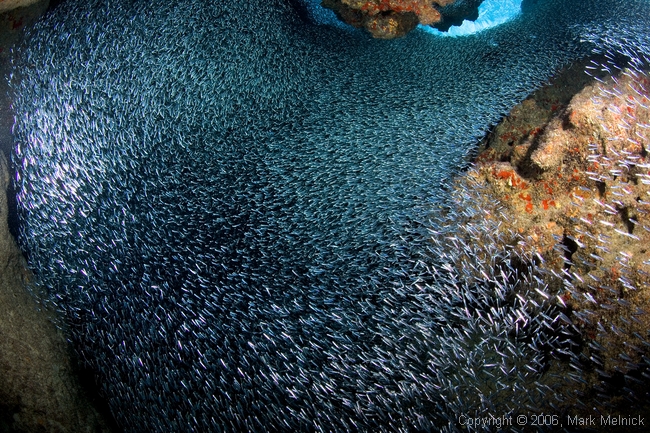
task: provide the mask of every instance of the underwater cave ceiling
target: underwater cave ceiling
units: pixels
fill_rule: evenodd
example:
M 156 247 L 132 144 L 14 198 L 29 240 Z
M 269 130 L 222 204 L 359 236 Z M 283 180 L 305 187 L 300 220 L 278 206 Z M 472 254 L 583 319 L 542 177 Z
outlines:
M 629 202 L 623 223 L 614 202 L 589 195 L 614 240 L 642 238 L 648 188 L 628 185 L 609 171 L 635 167 L 630 181 L 646 182 L 648 134 L 624 122 L 647 124 L 647 78 L 640 72 L 648 65 L 650 5 L 644 0 L 596 0 L 536 2 L 510 22 L 465 38 L 443 38 L 417 30 L 398 40 L 378 42 L 359 30 L 320 24 L 298 14 L 288 1 L 178 2 L 154 1 L 106 2 L 66 1 L 32 29 L 14 57 L 11 85 L 16 116 L 14 157 L 21 246 L 42 288 L 41 297 L 64 315 L 69 336 L 85 365 L 96 377 L 117 421 L 127 431 L 459 431 L 458 414 L 529 413 L 531 409 L 584 412 L 603 403 L 602 390 L 575 386 L 592 381 L 599 356 L 583 359 L 590 332 L 602 343 L 622 330 L 588 325 L 590 286 L 570 282 L 569 278 L 606 281 L 615 276 L 590 273 L 591 259 L 576 249 L 585 244 L 592 255 L 609 244 L 590 228 L 569 234 L 557 262 L 548 260 L 554 279 L 539 272 L 533 248 L 550 244 L 549 238 L 517 239 L 517 250 L 493 240 L 502 226 L 491 198 L 480 191 L 492 187 L 504 204 L 523 214 L 521 229 L 536 216 L 556 218 L 575 202 L 550 196 L 565 190 L 543 183 L 585 164 L 564 165 L 549 155 L 553 148 L 564 149 L 563 158 L 580 158 L 562 141 L 575 129 L 599 132 L 583 125 L 580 98 L 567 107 L 573 121 L 548 128 L 549 140 L 517 143 L 508 155 L 510 165 L 488 160 L 471 185 L 453 182 L 490 126 L 563 67 L 598 50 L 608 60 L 600 66 L 612 77 L 623 62 L 629 67 L 626 97 L 604 98 L 609 89 L 593 90 L 594 100 L 622 107 L 602 125 L 611 130 L 623 120 L 616 165 L 590 174 Z M 637 352 L 626 352 L 626 399 L 647 402 L 647 330 L 635 325 Z M 522 181 L 514 171 L 533 163 L 546 171 L 542 182 Z M 568 192 L 580 193 L 592 180 L 582 175 Z M 632 287 L 638 282 L 622 272 L 614 277 Z M 585 260 L 564 276 L 570 258 Z M 624 290 L 605 300 L 619 305 Z M 647 264 L 630 259 L 625 263 L 643 270 Z M 605 167 L 604 156 L 592 160 Z M 645 299 L 626 302 L 646 306 Z M 642 143 L 632 149 L 628 138 Z
M 0 0 L 0 13 L 21 7 L 26 7 L 35 3 L 40 0 Z
M 391 39 L 404 36 L 415 28 L 418 24 L 431 26 L 441 30 L 446 30 L 452 25 L 459 25 L 465 19 L 472 20 L 478 18 L 478 7 L 484 0 L 372 0 L 368 1 L 358 0 L 323 0 L 322 5 L 333 10 L 342 21 L 355 27 L 367 30 L 374 38 L 385 39 Z

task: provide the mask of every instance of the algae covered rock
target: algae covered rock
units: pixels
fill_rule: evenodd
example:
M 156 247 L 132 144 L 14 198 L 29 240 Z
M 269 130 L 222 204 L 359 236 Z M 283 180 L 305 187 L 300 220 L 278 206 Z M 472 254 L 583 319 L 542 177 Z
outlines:
M 506 256 L 515 258 L 527 276 L 520 288 L 524 292 L 533 280 L 544 283 L 538 290 L 538 304 L 553 306 L 561 312 L 556 323 L 570 337 L 565 347 L 550 351 L 551 356 L 570 365 L 569 377 L 575 378 L 576 393 L 566 392 L 566 401 L 578 409 L 577 401 L 584 402 L 582 410 L 629 410 L 642 407 L 646 393 L 642 384 L 649 376 L 650 332 L 650 250 L 650 161 L 648 154 L 650 143 L 650 82 L 647 69 L 621 59 L 601 58 L 576 65 L 586 69 L 582 79 L 560 77 L 554 85 L 542 89 L 516 107 L 491 133 L 474 166 L 456 185 L 459 206 L 487 210 L 470 215 L 458 236 L 471 242 L 501 251 Z M 584 86 L 576 94 L 576 86 Z

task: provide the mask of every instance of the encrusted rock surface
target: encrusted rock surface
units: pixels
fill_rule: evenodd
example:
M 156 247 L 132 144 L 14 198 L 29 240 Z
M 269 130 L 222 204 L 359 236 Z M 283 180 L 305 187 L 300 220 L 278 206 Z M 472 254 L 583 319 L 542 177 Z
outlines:
M 560 310 L 559 321 L 566 332 L 574 332 L 574 346 L 552 352 L 553 357 L 574 366 L 578 395 L 572 404 L 592 397 L 602 408 L 622 410 L 625 396 L 643 396 L 647 391 L 638 392 L 649 377 L 650 339 L 650 179 L 650 78 L 644 71 L 636 69 L 617 70 L 615 60 L 576 65 L 573 69 L 587 67 L 583 80 L 570 71 L 550 86 L 540 90 L 516 107 L 490 134 L 471 169 L 457 182 L 455 192 L 459 207 L 483 209 L 470 217 L 458 236 L 476 244 L 491 244 L 517 258 L 529 257 L 529 263 L 519 263 L 529 279 L 544 279 L 547 289 L 539 292 L 539 302 Z M 582 89 L 569 99 L 581 85 Z M 588 403 L 583 410 L 593 408 Z
M 32 5 L 36 3 L 42 3 L 42 0 L 0 0 L 0 13 L 1 13 L 21 7 L 26 7 Z
M 463 18 L 474 19 L 478 16 L 478 6 L 483 0 L 372 0 L 368 1 L 360 0 L 323 0 L 322 5 L 335 11 L 342 21 L 359 28 L 365 28 L 373 37 L 383 39 L 391 39 L 403 36 L 415 28 L 418 24 L 429 25 L 445 30 L 452 25 L 462 23 Z
M 32 278 L 21 253 L 7 227 L 7 203 L 5 191 L 9 180 L 8 168 L 4 155 L 0 153 L 0 309 L 0 400 L 0 432 L 108 432 L 109 428 L 86 399 L 73 372 L 73 368 L 64 337 L 57 330 L 47 312 L 41 310 L 25 288 Z

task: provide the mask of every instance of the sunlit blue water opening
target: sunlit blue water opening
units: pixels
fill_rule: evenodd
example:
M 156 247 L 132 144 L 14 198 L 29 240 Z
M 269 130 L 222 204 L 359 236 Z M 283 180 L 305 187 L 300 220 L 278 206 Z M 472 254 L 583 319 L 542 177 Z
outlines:
M 515 17 L 520 13 L 522 0 L 485 0 L 479 7 L 479 18 L 475 21 L 465 20 L 461 26 L 452 26 L 448 32 L 443 32 L 428 26 L 419 26 L 422 30 L 442 36 L 462 36 L 472 34 L 502 24 Z M 320 5 L 321 0 L 304 0 L 309 13 L 314 21 L 322 25 L 329 25 L 348 29 L 353 28 L 346 24 L 342 23 L 330 9 L 325 8 Z
M 479 16 L 477 20 L 473 21 L 465 20 L 461 26 L 453 26 L 446 32 L 442 32 L 429 26 L 419 26 L 422 30 L 442 36 L 453 36 L 451 37 L 470 35 L 502 24 L 516 17 L 521 11 L 521 6 L 522 0 L 485 0 L 479 7 Z

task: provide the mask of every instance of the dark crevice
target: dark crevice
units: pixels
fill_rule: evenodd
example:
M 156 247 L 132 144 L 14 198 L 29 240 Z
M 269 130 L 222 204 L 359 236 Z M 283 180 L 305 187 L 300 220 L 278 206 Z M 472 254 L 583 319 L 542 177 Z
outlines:
M 12 180 L 8 185 L 6 190 L 7 198 L 7 205 L 8 209 L 7 222 L 9 230 L 14 239 L 18 241 L 20 229 L 20 222 L 18 214 L 17 192 L 15 183 Z M 13 164 L 9 162 L 8 167 L 11 179 L 15 179 L 15 168 Z
M 1 403 L 6 400 L 0 395 L 0 432 L 9 433 L 20 433 L 20 431 L 16 429 L 15 424 L 15 417 L 20 411 L 19 405 L 15 404 L 9 404 Z
M 93 370 L 85 366 L 70 352 L 72 362 L 73 370 L 78 380 L 87 402 L 99 413 L 101 421 L 103 421 L 110 432 L 121 432 L 122 428 L 118 424 L 114 417 L 109 405 L 108 401 L 101 393 L 102 386 L 98 382 L 95 374 Z
M 620 214 L 623 222 L 627 228 L 628 234 L 633 234 L 635 223 L 633 222 L 634 218 L 632 215 L 630 215 L 629 207 L 625 206 L 627 207 L 623 207 L 620 211 Z
M 299 19 L 304 23 L 308 24 L 312 24 L 312 20 L 306 6 L 302 1 L 296 0 L 288 0 L 288 2 L 293 9 L 296 13 Z
M 578 244 L 574 240 L 567 236 L 564 236 L 561 243 L 563 247 L 565 260 L 564 269 L 567 270 L 572 266 L 572 257 L 574 253 L 578 250 Z
M 48 12 L 52 11 L 57 8 L 60 4 L 64 2 L 66 0 L 50 0 L 49 3 L 48 8 Z

